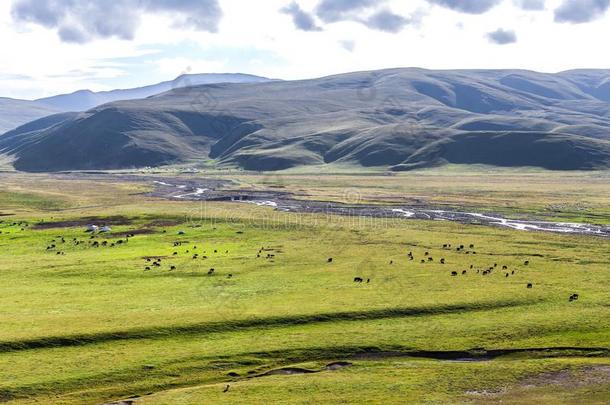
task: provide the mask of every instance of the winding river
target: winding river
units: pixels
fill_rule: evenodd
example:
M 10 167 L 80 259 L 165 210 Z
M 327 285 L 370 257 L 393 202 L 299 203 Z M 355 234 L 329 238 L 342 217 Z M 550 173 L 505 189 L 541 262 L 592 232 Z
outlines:
M 351 205 L 318 201 L 300 200 L 288 193 L 269 191 L 249 191 L 224 189 L 232 183 L 214 180 L 213 183 L 202 181 L 167 180 L 161 181 L 154 181 L 155 189 L 154 195 L 169 199 L 195 201 L 230 201 L 270 207 L 280 211 L 289 212 L 314 213 L 387 218 L 396 218 L 458 222 L 468 224 L 476 224 L 509 228 L 522 231 L 537 231 L 610 237 L 610 226 L 578 223 L 509 219 L 499 215 L 455 210 L 442 210 L 411 206 L 387 206 L 356 204 Z

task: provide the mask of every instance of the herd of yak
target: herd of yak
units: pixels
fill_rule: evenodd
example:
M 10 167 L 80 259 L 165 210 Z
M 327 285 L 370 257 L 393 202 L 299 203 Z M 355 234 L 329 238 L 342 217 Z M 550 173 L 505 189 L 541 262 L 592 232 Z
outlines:
M 88 242 L 75 237 L 69 242 L 62 236 L 58 236 L 50 242 L 46 248 L 46 252 L 53 252 L 57 255 L 65 255 L 65 251 L 61 250 L 60 247 L 70 243 L 74 246 L 87 246 L 91 248 L 112 248 L 127 244 L 136 235 L 132 233 L 125 233 L 123 238 L 111 242 L 107 240 L 98 241 L 102 234 L 89 231 L 90 235 Z M 476 269 L 474 265 L 470 265 L 468 270 L 456 271 L 451 271 L 450 276 L 455 277 L 462 275 L 467 275 L 469 270 L 485 276 L 489 275 L 500 268 L 497 262 L 488 267 Z M 150 271 L 154 268 L 162 268 L 164 256 L 148 256 L 143 258 L 145 262 L 144 271 Z M 256 258 L 263 258 L 273 262 L 275 258 L 274 250 L 262 247 L 256 252 Z M 204 251 L 197 253 L 198 247 L 194 246 L 183 253 L 191 255 L 193 260 L 202 259 L 208 259 Z M 454 250 L 470 255 L 477 255 L 474 244 L 470 244 L 467 251 L 465 245 L 458 245 Z M 422 264 L 436 262 L 429 252 L 425 252 L 419 262 Z M 513 269 L 509 270 L 507 265 L 500 266 L 503 274 L 506 279 L 517 272 Z M 353 280 L 357 284 L 371 283 L 371 279 L 357 276 Z M 16 222 L 8 225 L 20 226 L 22 231 L 29 225 L 25 222 Z M 409 261 L 416 261 L 415 254 L 411 251 L 406 255 Z M 449 251 L 453 249 L 451 244 L 443 244 L 442 251 Z M 578 300 L 580 295 L 575 293 L 568 298 L 570 302 Z M 174 248 L 180 247 L 187 242 L 178 241 L 173 243 Z M 208 277 L 216 274 L 215 268 L 210 268 L 207 273 Z M 442 265 L 446 264 L 445 258 L 441 258 L 437 261 Z M 169 271 L 177 270 L 176 265 L 169 265 Z M 533 283 L 526 283 L 528 289 L 533 288 Z M 530 262 L 525 260 L 523 266 L 529 266 Z M 174 251 L 172 256 L 178 256 L 180 252 Z M 333 263 L 333 258 L 328 258 L 327 263 Z M 185 235 L 185 231 L 180 231 L 178 235 Z M 233 274 L 227 274 L 226 278 L 232 278 Z M 218 250 L 214 248 L 213 253 L 217 254 Z M 390 265 L 395 264 L 391 260 Z M 225 253 L 229 253 L 228 249 Z

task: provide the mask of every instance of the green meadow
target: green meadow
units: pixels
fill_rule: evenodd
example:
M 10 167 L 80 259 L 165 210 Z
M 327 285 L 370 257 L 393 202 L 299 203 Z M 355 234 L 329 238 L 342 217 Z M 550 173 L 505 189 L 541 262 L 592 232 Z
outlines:
M 178 202 L 149 197 L 147 184 L 114 180 L 97 184 L 44 176 L 10 174 L 2 178 L 0 198 L 0 403 L 102 404 L 122 401 L 145 404 L 286 403 L 609 403 L 610 394 L 610 240 L 604 238 L 518 231 L 440 221 L 359 218 L 278 212 L 251 204 Z M 448 172 L 389 177 L 379 173 L 364 176 L 289 174 L 274 177 L 228 173 L 243 188 L 279 188 L 302 193 L 304 198 L 345 199 L 341 184 L 349 184 L 363 201 L 391 201 L 414 199 L 550 218 L 605 222 L 610 199 L 606 174 L 574 176 L 571 189 L 566 179 L 534 173 L 521 180 L 507 172 L 482 183 L 483 174 Z M 87 223 L 111 225 L 110 233 L 86 233 Z M 582 178 L 594 178 L 585 186 Z

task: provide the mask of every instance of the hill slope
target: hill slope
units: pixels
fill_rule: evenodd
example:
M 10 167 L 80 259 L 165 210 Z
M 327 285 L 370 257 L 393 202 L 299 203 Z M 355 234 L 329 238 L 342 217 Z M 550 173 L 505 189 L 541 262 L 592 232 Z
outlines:
M 0 98 L 0 134 L 31 121 L 49 115 L 59 112 L 60 110 L 50 106 L 33 101 L 22 100 L 7 98 Z
M 168 91 L 172 89 L 197 85 L 216 83 L 256 83 L 268 81 L 270 79 L 244 74 L 190 74 L 180 76 L 174 80 L 138 88 L 107 91 L 103 92 L 93 92 L 89 90 L 82 90 L 69 94 L 64 94 L 32 101 L 6 98 L 0 98 L 0 135 L 19 126 L 46 116 L 62 112 L 78 111 L 78 112 L 87 110 L 103 104 L 120 100 L 130 100 L 144 98 Z
M 367 166 L 386 166 L 399 171 L 448 163 L 481 163 L 504 166 L 535 166 L 553 169 L 589 169 L 610 167 L 610 94 L 606 91 L 610 71 L 576 71 L 557 74 L 545 74 L 526 71 L 431 71 L 420 69 L 391 69 L 381 71 L 352 73 L 311 80 L 241 84 L 217 84 L 176 89 L 147 99 L 117 102 L 100 106 L 47 127 L 34 130 L 21 128 L 0 139 L 0 152 L 14 156 L 17 170 L 46 171 L 85 169 L 109 169 L 160 165 L 208 158 L 253 170 L 277 170 L 297 166 L 336 162 L 349 162 Z

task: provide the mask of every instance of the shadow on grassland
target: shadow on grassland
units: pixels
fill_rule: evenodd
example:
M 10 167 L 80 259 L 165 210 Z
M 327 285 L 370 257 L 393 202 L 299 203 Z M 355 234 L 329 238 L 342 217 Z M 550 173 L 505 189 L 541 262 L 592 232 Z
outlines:
M 359 321 L 447 314 L 458 314 L 464 312 L 483 311 L 533 305 L 541 301 L 528 301 L 506 300 L 482 303 L 470 303 L 408 308 L 393 308 L 365 311 L 339 312 L 333 313 L 244 319 L 162 327 L 139 328 L 120 331 L 45 337 L 30 339 L 0 342 L 0 353 L 38 349 L 80 346 L 118 341 L 146 339 L 160 339 L 174 336 L 195 335 L 226 332 L 253 329 L 279 328 L 298 325 L 345 321 Z

